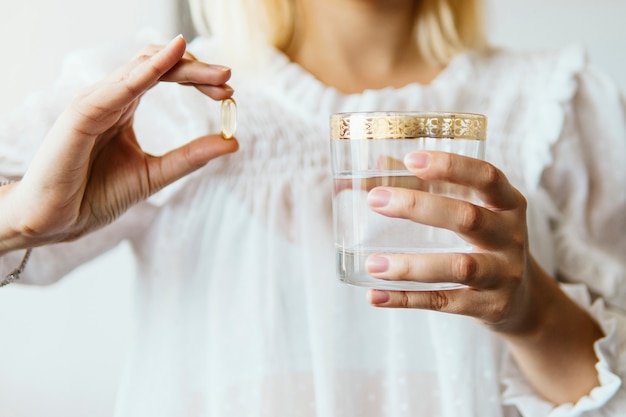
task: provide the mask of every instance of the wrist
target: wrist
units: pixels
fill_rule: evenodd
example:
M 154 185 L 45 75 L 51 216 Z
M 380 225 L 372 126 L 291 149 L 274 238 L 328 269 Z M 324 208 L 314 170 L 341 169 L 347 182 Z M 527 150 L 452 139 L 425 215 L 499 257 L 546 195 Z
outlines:
M 27 249 L 45 244 L 44 238 L 36 238 L 34 235 L 26 233 L 20 222 L 20 215 L 24 211 L 17 208 L 18 204 L 14 201 L 16 200 L 17 189 L 20 180 L 0 176 L 0 256 L 4 255 L 10 252 Z
M 0 231 L 4 231 L 4 233 L 0 233 L 0 256 L 14 249 L 11 244 L 19 241 L 18 236 L 20 234 L 14 231 L 12 233 L 9 226 L 10 222 L 6 220 L 11 216 L 4 216 L 6 225 L 0 224 Z M 8 274 L 0 280 L 0 288 L 18 280 L 23 272 L 30 257 L 32 249 L 28 248 L 25 253 L 20 263 Z M 5 207 L 7 199 L 5 198 L 9 191 L 10 187 L 14 187 L 17 180 L 13 180 L 8 178 L 0 177 L 0 202 L 4 202 Z M 3 204 L 0 204 L 0 212 L 6 212 L 6 210 L 2 210 Z
M 502 334 L 516 362 L 536 391 L 550 401 L 556 404 L 575 402 L 599 384 L 595 365 L 598 361 L 594 349 L 594 343 L 603 336 L 602 330 L 589 313 L 577 304 L 563 292 L 557 282 L 553 279 L 532 260 L 532 276 L 528 278 L 532 286 L 525 304 L 526 311 L 524 325 L 520 327 L 518 332 Z
M 16 180 L 0 176 L 0 256 L 12 251 L 26 248 L 24 239 L 16 228 L 11 225 L 15 224 L 12 220 L 10 196 L 13 188 L 17 186 L 18 179 Z

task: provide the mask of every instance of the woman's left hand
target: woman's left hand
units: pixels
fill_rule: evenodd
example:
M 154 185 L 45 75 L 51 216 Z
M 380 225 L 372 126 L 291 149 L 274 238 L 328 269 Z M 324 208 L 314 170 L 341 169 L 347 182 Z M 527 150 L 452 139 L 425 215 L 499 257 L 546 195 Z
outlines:
M 375 306 L 428 309 L 471 316 L 481 320 L 506 340 L 517 363 L 533 387 L 544 397 L 555 404 L 575 402 L 598 385 L 594 342 L 604 335 L 602 330 L 590 315 L 566 295 L 548 273 L 541 268 L 529 253 L 525 199 L 499 169 L 484 161 L 442 152 L 417 152 L 407 156 L 404 161 L 409 170 L 422 180 L 442 181 L 471 187 L 482 201 L 480 205 L 407 188 L 377 187 L 369 191 L 368 200 L 371 208 L 382 215 L 404 218 L 417 222 L 454 231 L 474 246 L 473 253 L 370 255 L 366 264 L 371 275 L 382 279 L 427 282 L 455 282 L 468 286 L 462 289 L 430 291 L 393 291 L 369 290 L 369 301 Z
M 532 260 L 529 251 L 526 217 L 526 200 L 518 190 L 512 186 L 500 170 L 485 161 L 443 152 L 417 152 L 407 156 L 404 162 L 408 169 L 422 180 L 443 181 L 470 187 L 483 202 L 483 206 L 408 188 L 378 187 L 369 192 L 368 201 L 372 209 L 385 216 L 404 218 L 420 223 L 452 230 L 474 246 L 473 253 L 372 255 L 367 261 L 368 273 L 375 277 L 388 280 L 404 280 L 424 282 L 451 282 L 465 284 L 466 288 L 437 291 L 392 291 L 370 290 L 369 302 L 377 306 L 427 309 L 473 316 L 498 331 L 506 333 L 517 333 L 532 325 L 533 312 L 529 308 L 528 300 L 533 296 L 534 281 L 545 275 L 535 270 L 539 268 Z

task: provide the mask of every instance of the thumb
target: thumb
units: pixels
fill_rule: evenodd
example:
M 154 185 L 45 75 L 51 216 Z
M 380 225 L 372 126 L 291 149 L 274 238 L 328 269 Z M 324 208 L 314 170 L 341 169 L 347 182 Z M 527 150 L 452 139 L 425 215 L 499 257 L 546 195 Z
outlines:
M 159 157 L 149 156 L 147 162 L 147 167 L 150 185 L 150 189 L 153 193 L 181 178 L 191 173 L 205 165 L 211 160 L 221 156 L 238 151 L 239 145 L 236 139 L 224 140 L 220 134 L 213 134 L 196 139 Z

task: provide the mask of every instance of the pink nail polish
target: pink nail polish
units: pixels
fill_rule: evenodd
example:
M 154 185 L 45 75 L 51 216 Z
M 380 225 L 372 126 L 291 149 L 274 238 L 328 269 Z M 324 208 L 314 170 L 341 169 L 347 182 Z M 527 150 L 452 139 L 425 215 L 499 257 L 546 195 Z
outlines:
M 387 206 L 391 198 L 391 192 L 385 189 L 374 189 L 369 192 L 367 199 L 370 206 L 377 208 L 378 207 L 383 207 Z
M 389 260 L 385 257 L 376 255 L 372 255 L 367 258 L 366 263 L 366 268 L 369 273 L 379 273 L 386 272 L 389 267 Z
M 215 64 L 210 64 L 210 67 L 219 71 L 221 71 L 226 72 L 231 70 L 232 69 L 226 66 Z
M 383 304 L 389 301 L 390 297 L 388 292 L 379 290 L 371 290 L 369 293 L 369 300 L 371 304 Z
M 409 168 L 421 169 L 427 167 L 430 162 L 430 154 L 422 152 L 414 152 L 416 153 L 411 153 L 406 156 L 404 161 L 405 165 Z

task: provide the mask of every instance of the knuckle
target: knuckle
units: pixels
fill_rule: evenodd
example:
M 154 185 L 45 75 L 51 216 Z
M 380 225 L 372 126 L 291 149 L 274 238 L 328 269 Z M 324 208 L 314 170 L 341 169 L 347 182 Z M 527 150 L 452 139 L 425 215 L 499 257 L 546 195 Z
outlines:
M 155 49 L 151 50 L 145 49 L 135 56 L 133 60 L 138 63 L 140 63 L 144 62 L 148 60 L 153 56 L 156 51 Z
M 522 283 L 524 279 L 525 275 L 525 268 L 522 263 L 514 262 L 509 265 L 508 275 L 510 280 L 514 282 L 518 285 Z
M 133 79 L 135 74 L 131 73 L 125 74 L 120 81 L 123 85 L 123 86 L 131 97 L 139 97 L 144 92 L 142 88 L 137 85 L 136 84 Z
M 492 164 L 484 164 L 484 171 L 483 175 L 486 188 L 489 188 L 497 186 L 501 183 L 504 178 L 504 176 L 502 172 Z
M 401 308 L 411 308 L 412 304 L 409 296 L 406 292 L 402 291 L 404 292 L 399 292 L 399 297 L 398 304 L 399 304 Z
M 84 121 L 75 125 L 74 130 L 79 133 L 84 134 L 93 134 L 92 129 L 85 126 L 89 125 L 96 124 L 103 120 L 108 114 L 107 110 L 96 102 L 93 97 L 93 90 L 85 90 L 77 95 L 69 105 L 68 110 L 79 118 L 78 120 Z
M 507 299 L 503 297 L 493 301 L 490 305 L 489 312 L 488 317 L 489 315 L 489 321 L 496 323 L 503 322 L 508 315 L 510 310 L 511 306 Z
M 428 301 L 428 305 L 430 310 L 437 311 L 442 311 L 448 308 L 449 304 L 449 299 L 447 295 L 442 291 L 433 291 L 429 293 Z
M 522 193 L 517 190 L 515 190 L 516 195 L 518 203 L 518 206 L 522 213 L 526 213 L 527 208 L 528 206 L 528 202 L 526 198 Z
M 71 104 L 75 105 L 75 104 L 85 100 L 92 92 L 94 90 L 95 86 L 91 86 L 87 87 L 84 87 L 78 90 L 74 96 L 72 101 Z
M 406 279 L 411 277 L 412 275 L 412 265 L 408 258 L 404 256 L 399 258 L 398 260 L 397 275 L 398 279 Z
M 411 192 L 409 192 L 406 196 L 405 201 L 405 205 L 408 212 L 413 213 L 417 210 L 419 206 L 419 202 L 417 197 L 415 193 Z
M 78 113 L 86 118 L 93 120 L 100 120 L 97 116 L 103 112 L 103 108 L 96 103 L 89 95 L 87 95 L 75 101 L 72 105 L 77 113 Z
M 166 185 L 163 180 L 164 174 L 164 164 L 163 159 L 154 157 L 147 158 L 153 161 L 153 163 L 149 163 L 147 159 L 144 166 L 145 178 L 147 178 L 147 181 L 145 185 L 144 192 L 146 196 L 150 196 L 160 190 Z
M 467 283 L 471 283 L 475 278 L 478 271 L 478 263 L 476 259 L 470 254 L 461 253 L 456 255 L 452 263 L 453 271 L 453 275 L 456 280 L 462 282 Z
M 526 234 L 527 233 L 519 231 L 521 232 L 513 233 L 510 237 L 510 247 L 514 249 L 519 252 L 524 252 L 527 246 L 527 239 Z
M 476 206 L 472 204 L 463 202 L 459 208 L 459 212 L 458 217 L 459 221 L 458 225 L 460 233 L 467 233 L 475 231 L 481 227 L 483 220 L 483 216 L 481 210 Z
M 452 173 L 455 169 L 456 166 L 455 161 L 451 154 L 445 153 L 439 155 L 440 161 L 440 163 L 444 172 L 448 173 Z
M 184 161 L 183 165 L 187 165 L 188 169 L 193 170 L 200 167 L 205 164 L 199 162 L 195 156 L 194 150 L 193 148 L 188 146 L 183 148 L 182 157 L 183 155 L 183 161 Z

